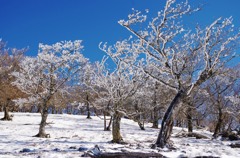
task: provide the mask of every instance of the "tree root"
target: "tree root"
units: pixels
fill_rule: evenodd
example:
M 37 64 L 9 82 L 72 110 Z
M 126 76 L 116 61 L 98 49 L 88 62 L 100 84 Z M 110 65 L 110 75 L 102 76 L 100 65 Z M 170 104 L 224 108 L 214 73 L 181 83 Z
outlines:
M 50 134 L 39 134 L 39 133 L 36 135 L 32 137 L 46 138 L 50 138 Z
M 118 141 L 111 140 L 110 142 L 112 143 L 123 144 L 128 144 L 128 143 L 123 141 L 123 139 L 122 139 Z
M 0 120 L 3 121 L 12 121 L 12 120 L 11 116 L 10 118 L 3 117 L 5 118 L 1 118 Z

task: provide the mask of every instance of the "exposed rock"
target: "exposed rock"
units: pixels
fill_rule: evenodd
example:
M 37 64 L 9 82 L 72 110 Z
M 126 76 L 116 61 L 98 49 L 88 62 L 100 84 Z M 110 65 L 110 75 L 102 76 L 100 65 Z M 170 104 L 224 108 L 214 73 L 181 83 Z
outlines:
M 79 147 L 78 151 L 83 152 L 83 151 L 87 151 L 89 149 L 85 147 Z
M 230 144 L 230 147 L 235 148 L 240 148 L 240 143 L 234 143 Z
M 222 140 L 230 140 L 231 141 L 240 140 L 240 136 L 239 136 L 237 131 L 233 131 L 229 132 L 226 131 L 221 134 L 220 135 L 222 136 Z
M 36 150 L 32 150 L 28 148 L 25 148 L 20 151 L 21 153 L 28 152 L 32 152 Z
M 239 136 L 235 133 L 231 133 L 231 135 L 230 133 L 228 137 L 230 141 L 239 140 Z
M 54 148 L 56 149 L 53 149 L 53 151 L 62 151 L 58 148 Z
M 77 147 L 76 146 L 73 146 L 69 147 L 69 149 L 77 149 Z

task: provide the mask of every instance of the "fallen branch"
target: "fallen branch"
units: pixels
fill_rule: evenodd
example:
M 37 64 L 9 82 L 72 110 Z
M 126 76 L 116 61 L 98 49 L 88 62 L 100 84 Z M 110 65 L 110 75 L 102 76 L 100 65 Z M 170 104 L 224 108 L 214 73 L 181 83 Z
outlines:
M 181 132 L 183 133 L 179 133 L 175 136 L 178 137 L 195 137 L 197 139 L 212 139 L 204 135 L 198 133 L 190 132 Z
M 158 153 L 149 153 L 133 152 L 115 152 L 113 153 L 107 152 L 105 153 L 101 153 L 98 155 L 87 155 L 85 156 L 89 156 L 93 158 L 150 158 L 148 157 L 157 158 L 164 158 L 166 157 Z
M 99 147 L 96 145 L 95 147 L 91 149 L 86 152 L 85 152 L 83 156 L 85 157 L 98 158 L 150 158 L 148 157 L 157 158 L 166 158 L 166 157 L 159 153 L 153 153 L 155 152 L 150 153 L 134 152 L 127 152 L 129 151 L 121 152 L 104 152 L 100 151 Z

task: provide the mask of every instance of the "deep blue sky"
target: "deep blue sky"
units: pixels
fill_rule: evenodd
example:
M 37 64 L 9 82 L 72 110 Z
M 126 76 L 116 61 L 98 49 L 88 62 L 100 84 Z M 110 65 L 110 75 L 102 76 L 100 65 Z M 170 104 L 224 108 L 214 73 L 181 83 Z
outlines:
M 38 43 L 52 44 L 59 41 L 66 40 L 71 40 L 82 39 L 85 47 L 83 54 L 87 57 L 91 59 L 91 61 L 100 60 L 104 53 L 97 48 L 100 41 L 112 43 L 127 37 L 131 34 L 116 22 L 121 19 L 126 19 L 127 15 L 131 12 L 131 7 L 140 10 L 149 9 L 151 14 L 157 13 L 157 10 L 161 8 L 165 4 L 165 0 L 0 0 L 0 13 L 1 17 L 0 26 L 0 38 L 8 42 L 8 46 L 11 47 L 23 48 L 28 46 L 30 48 L 26 55 L 37 55 Z M 204 3 L 206 4 L 201 12 L 197 13 L 190 23 L 195 24 L 198 20 L 201 25 L 210 24 L 212 21 L 220 16 L 225 17 L 233 16 L 234 20 L 234 24 L 238 27 L 240 26 L 240 13 L 239 9 L 240 5 L 240 0 L 190 0 L 194 4 Z

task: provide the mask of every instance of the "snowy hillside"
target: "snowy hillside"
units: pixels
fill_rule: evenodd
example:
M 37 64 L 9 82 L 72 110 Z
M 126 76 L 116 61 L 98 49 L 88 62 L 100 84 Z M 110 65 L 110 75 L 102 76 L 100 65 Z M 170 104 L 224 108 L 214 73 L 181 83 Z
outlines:
M 114 152 L 130 151 L 139 152 L 159 152 L 163 155 L 169 157 L 183 157 L 185 156 L 190 157 L 201 156 L 230 157 L 240 157 L 240 148 L 232 148 L 227 145 L 233 142 L 215 140 L 188 138 L 177 138 L 173 135 L 178 133 L 183 129 L 174 127 L 172 139 L 177 150 L 170 151 L 166 149 L 151 149 L 150 146 L 155 140 L 159 130 L 150 128 L 151 124 L 147 125 L 145 131 L 140 130 L 136 122 L 122 118 L 121 127 L 122 137 L 127 144 L 115 144 L 109 143 L 111 140 L 111 135 L 110 131 L 103 131 L 103 121 L 98 117 L 93 117 L 93 119 L 86 119 L 86 116 L 72 115 L 62 114 L 64 115 L 49 115 L 48 120 L 49 125 L 47 126 L 46 130 L 51 136 L 51 138 L 45 139 L 33 137 L 38 131 L 40 119 L 40 114 L 24 113 L 14 113 L 13 121 L 0 121 L 0 158 L 25 157 L 37 157 L 41 158 L 54 157 L 81 157 L 84 151 L 79 151 L 79 149 L 90 149 L 97 145 L 98 145 L 101 151 Z M 211 133 L 204 131 L 198 131 L 207 136 L 212 134 Z M 20 152 L 24 150 L 30 150 L 30 152 Z M 4 113 L 0 113 L 1 117 Z

